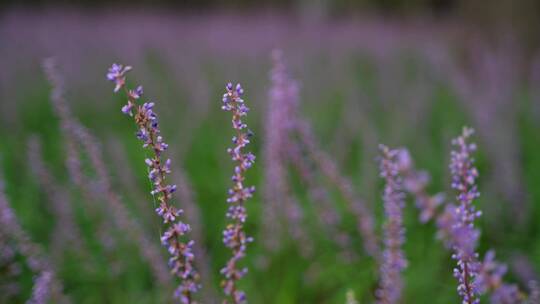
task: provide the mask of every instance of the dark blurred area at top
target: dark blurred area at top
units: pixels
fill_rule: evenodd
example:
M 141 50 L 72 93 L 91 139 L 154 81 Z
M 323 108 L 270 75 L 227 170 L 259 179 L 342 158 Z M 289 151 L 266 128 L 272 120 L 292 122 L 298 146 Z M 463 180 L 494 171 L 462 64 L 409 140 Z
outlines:
M 496 38 L 500 35 L 513 36 L 513 40 L 521 42 L 524 47 L 538 47 L 540 43 L 540 0 L 477 0 L 473 1 L 467 0 L 259 0 L 255 1 L 245 0 L 117 0 L 113 1 L 101 0 L 75 0 L 71 1 L 61 0 L 0 0 L 0 11 L 12 8 L 21 8 L 42 9 L 54 7 L 65 7 L 82 9 L 91 11 L 116 7 L 136 9 L 164 10 L 181 13 L 203 13 L 225 11 L 243 13 L 255 13 L 259 14 L 267 12 L 292 14 L 297 15 L 307 15 L 320 20 L 338 20 L 344 18 L 366 15 L 372 15 L 395 19 L 433 19 L 437 21 L 450 21 L 466 24 L 487 35 Z

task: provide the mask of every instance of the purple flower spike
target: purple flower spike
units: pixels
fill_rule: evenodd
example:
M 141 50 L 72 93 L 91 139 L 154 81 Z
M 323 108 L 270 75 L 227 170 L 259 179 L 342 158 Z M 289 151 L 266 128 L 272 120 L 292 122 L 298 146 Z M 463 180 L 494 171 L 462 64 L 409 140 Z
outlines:
M 400 155 L 400 150 L 390 150 L 387 146 L 380 145 L 382 156 L 380 164 L 380 174 L 385 180 L 385 185 L 383 197 L 386 220 L 384 227 L 384 248 L 380 270 L 381 277 L 380 282 L 380 286 L 376 293 L 378 299 L 378 303 L 391 304 L 400 302 L 403 285 L 401 273 L 407 264 L 402 248 L 401 248 L 405 240 L 405 230 L 403 226 L 403 221 L 402 210 L 405 204 L 402 181 L 399 175 L 399 169 L 400 163 L 398 158 Z
M 187 304 L 196 303 L 192 295 L 200 289 L 199 276 L 193 265 L 195 257 L 192 250 L 194 242 L 190 240 L 184 240 L 191 229 L 189 225 L 179 220 L 179 216 L 184 212 L 170 204 L 177 187 L 166 183 L 166 178 L 170 171 L 171 163 L 170 159 L 164 160 L 162 154 L 168 147 L 160 134 L 157 115 L 153 110 L 155 104 L 151 102 L 146 102 L 141 105 L 136 102 L 142 97 L 143 91 L 142 86 L 138 86 L 135 90 L 126 89 L 128 104 L 122 108 L 122 112 L 133 117 L 138 129 L 136 135 L 143 143 L 143 148 L 147 148 L 152 151 L 153 156 L 144 160 L 148 168 L 148 176 L 152 184 L 151 193 L 160 205 L 154 210 L 161 217 L 166 230 L 161 237 L 161 242 L 167 249 L 170 255 L 169 262 L 170 272 L 182 281 L 179 285 L 174 294 L 179 301 Z M 106 77 L 116 83 L 115 93 L 125 85 L 125 74 L 132 67 L 113 64 Z
M 458 204 L 446 209 L 446 212 L 449 225 L 445 230 L 449 233 L 450 244 L 453 249 L 454 253 L 452 257 L 457 261 L 457 266 L 454 270 L 454 276 L 459 280 L 458 291 L 465 304 L 474 304 L 479 303 L 478 297 L 480 293 L 479 287 L 475 281 L 479 274 L 481 264 L 478 261 L 478 254 L 475 252 L 480 232 L 474 228 L 474 220 L 481 215 L 481 212 L 476 210 L 472 203 L 479 195 L 475 182 L 478 176 L 478 172 L 474 165 L 474 160 L 471 155 L 476 149 L 476 145 L 467 143 L 467 141 L 474 131 L 465 127 L 461 135 L 451 142 L 457 148 L 451 152 L 451 158 L 450 169 L 452 176 L 452 187 L 458 191 L 457 198 Z
M 437 235 L 445 244 L 447 248 L 453 251 L 456 246 L 462 248 L 469 252 L 474 251 L 474 246 L 479 235 L 477 230 L 470 231 L 458 228 L 462 219 L 454 204 L 445 205 L 443 209 L 438 207 L 444 202 L 444 197 L 441 193 L 431 196 L 427 191 L 427 187 L 429 180 L 429 175 L 425 172 L 415 170 L 412 159 L 407 151 L 403 150 L 400 160 L 400 173 L 404 179 L 404 189 L 415 197 L 417 207 L 421 212 L 420 220 L 425 223 L 431 219 L 436 219 L 438 230 Z M 489 250 L 485 255 L 482 262 L 474 263 L 471 268 L 478 269 L 477 274 L 472 284 L 472 288 L 480 294 L 490 293 L 491 303 L 523 303 L 524 293 L 518 289 L 516 285 L 508 284 L 504 283 L 503 278 L 507 270 L 507 266 L 495 260 L 495 254 L 493 250 Z M 460 193 L 458 197 L 462 199 L 469 197 Z M 475 176 L 478 174 L 475 169 L 473 171 Z M 480 215 L 477 211 L 475 215 Z M 459 270 L 456 274 L 459 276 Z
M 246 124 L 241 121 L 241 117 L 246 116 L 249 110 L 243 103 L 243 101 L 240 97 L 243 93 L 242 86 L 238 83 L 233 91 L 233 84 L 228 83 L 226 87 L 227 92 L 223 95 L 223 110 L 232 112 L 232 127 L 236 130 L 236 134 L 233 138 L 234 147 L 229 149 L 228 152 L 236 163 L 232 180 L 234 184 L 232 188 L 228 191 L 229 195 L 227 202 L 229 206 L 226 216 L 231 220 L 223 232 L 223 242 L 227 248 L 231 248 L 232 256 L 228 261 L 226 265 L 221 271 L 225 278 L 222 282 L 222 286 L 227 299 L 222 303 L 231 303 L 238 304 L 247 302 L 245 293 L 237 288 L 237 281 L 243 277 L 247 272 L 247 268 L 243 268 L 239 269 L 237 265 L 242 258 L 245 257 L 247 244 L 253 241 L 253 238 L 246 236 L 243 225 L 247 217 L 247 213 L 244 204 L 253 194 L 255 190 L 254 186 L 245 186 L 243 185 L 245 171 L 251 167 L 255 160 L 255 156 L 251 153 L 245 153 L 241 150 L 249 143 L 250 132 L 241 131 L 246 128 Z

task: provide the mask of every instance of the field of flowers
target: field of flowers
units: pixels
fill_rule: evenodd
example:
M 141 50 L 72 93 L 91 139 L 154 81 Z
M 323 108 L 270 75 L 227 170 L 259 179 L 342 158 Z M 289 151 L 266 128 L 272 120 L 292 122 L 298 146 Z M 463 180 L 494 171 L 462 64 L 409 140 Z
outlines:
M 280 15 L 184 15 L 137 11 L 14 10 L 3 12 L 0 24 L 0 303 L 504 303 L 540 303 L 540 84 L 540 52 L 529 52 L 509 35 L 490 40 L 464 25 L 370 18 L 323 22 Z

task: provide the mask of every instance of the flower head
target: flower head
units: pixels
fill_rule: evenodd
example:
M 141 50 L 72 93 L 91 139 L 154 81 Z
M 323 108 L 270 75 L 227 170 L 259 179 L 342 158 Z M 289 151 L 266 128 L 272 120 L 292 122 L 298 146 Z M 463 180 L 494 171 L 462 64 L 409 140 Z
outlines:
M 109 69 L 107 75 L 106 74 L 107 79 L 115 83 L 114 93 L 115 91 L 115 93 L 119 91 L 125 84 L 125 74 L 133 68 L 130 66 L 122 66 L 124 65 L 114 63 Z

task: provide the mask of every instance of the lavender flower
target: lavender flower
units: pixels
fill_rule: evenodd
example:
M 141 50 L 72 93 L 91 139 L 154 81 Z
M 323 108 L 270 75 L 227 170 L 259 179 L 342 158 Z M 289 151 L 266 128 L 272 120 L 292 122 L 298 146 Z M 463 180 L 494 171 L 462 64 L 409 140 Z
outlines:
M 461 242 L 462 234 L 456 234 L 453 230 L 460 218 L 456 212 L 455 206 L 448 205 L 442 210 L 439 208 L 444 200 L 444 196 L 441 192 L 433 196 L 429 195 L 426 188 L 429 180 L 429 175 L 425 172 L 415 170 L 413 162 L 408 151 L 403 149 L 398 157 L 400 165 L 399 166 L 400 173 L 404 179 L 404 189 L 413 195 L 416 200 L 416 207 L 421 211 L 420 220 L 424 223 L 432 219 L 436 220 L 438 228 L 438 237 L 443 240 L 449 249 L 453 249 L 453 245 Z M 516 285 L 503 283 L 503 277 L 507 271 L 507 266 L 495 260 L 495 252 L 490 250 L 484 255 L 484 260 L 478 263 L 478 274 L 474 280 L 473 284 L 480 294 L 491 293 L 491 301 L 494 303 L 515 303 L 520 302 L 523 298 L 523 292 L 519 291 Z
M 253 194 L 255 190 L 254 186 L 244 186 L 244 178 L 245 171 L 253 165 L 256 156 L 249 152 L 245 153 L 241 150 L 249 143 L 253 132 L 244 131 L 248 126 L 242 121 L 242 117 L 246 116 L 249 111 L 242 98 L 243 90 L 239 83 L 233 88 L 232 84 L 228 83 L 226 87 L 226 92 L 223 96 L 223 103 L 222 110 L 232 112 L 232 126 L 236 131 L 236 135 L 232 139 L 234 147 L 227 150 L 233 160 L 236 164 L 232 178 L 233 183 L 233 187 L 228 191 L 229 195 L 227 202 L 229 206 L 226 216 L 231 220 L 223 232 L 223 241 L 226 247 L 232 250 L 232 256 L 221 271 L 225 278 L 222 282 L 222 286 L 227 297 L 224 303 L 247 303 L 245 293 L 237 288 L 237 281 L 243 277 L 247 272 L 247 268 L 239 269 L 237 264 L 245 256 L 247 243 L 253 242 L 253 238 L 246 235 L 243 226 L 247 217 L 247 213 L 244 204 Z
M 131 66 L 125 66 L 118 64 L 114 63 L 109 70 L 106 76 L 108 80 L 112 81 L 116 84 L 114 91 L 115 93 L 119 91 L 125 84 L 125 76 L 126 72 L 130 71 L 132 68 Z
M 178 209 L 171 204 L 171 200 L 176 189 L 176 185 L 168 185 L 165 178 L 170 171 L 171 160 L 163 160 L 162 154 L 168 147 L 161 136 L 157 116 L 153 110 L 154 102 L 146 102 L 141 105 L 136 102 L 142 97 L 143 91 L 141 85 L 135 90 L 130 90 L 125 87 L 125 73 L 132 68 L 113 64 L 106 77 L 117 85 L 113 91 L 117 92 L 123 87 L 128 98 L 127 105 L 122 108 L 122 112 L 133 117 L 138 128 L 137 136 L 143 143 L 143 148 L 148 148 L 153 155 L 145 160 L 149 172 L 148 176 L 153 186 L 151 193 L 159 204 L 155 211 L 162 219 L 166 229 L 161 238 L 161 242 L 167 249 L 170 255 L 169 264 L 172 273 L 180 279 L 181 283 L 174 293 L 181 303 L 194 303 L 193 294 L 199 290 L 199 275 L 193 266 L 195 258 L 193 252 L 194 240 L 182 241 L 190 230 L 189 225 L 179 220 L 182 210 Z
M 478 254 L 475 251 L 480 232 L 474 228 L 474 220 L 481 215 L 481 211 L 476 211 L 471 202 L 480 195 L 475 184 L 478 172 L 474 165 L 474 160 L 471 155 L 476 149 L 476 145 L 467 143 L 467 141 L 474 131 L 464 126 L 462 135 L 453 140 L 452 144 L 458 148 L 451 152 L 451 158 L 450 169 L 452 176 L 452 187 L 458 191 L 457 200 L 459 204 L 446 212 L 450 212 L 449 217 L 453 221 L 450 231 L 452 239 L 452 247 L 454 251 L 453 257 L 457 262 L 458 267 L 454 269 L 454 276 L 459 280 L 458 291 L 465 304 L 472 304 L 479 303 L 478 295 L 480 294 L 478 287 L 473 283 L 479 272 Z
M 35 283 L 32 290 L 32 295 L 30 299 L 25 303 L 30 304 L 45 304 L 49 302 L 50 294 L 50 287 L 53 277 L 53 272 L 45 271 L 36 278 Z
M 290 138 L 294 125 L 294 117 L 299 100 L 297 83 L 288 76 L 281 51 L 275 50 L 272 54 L 274 64 L 271 73 L 271 87 L 269 91 L 267 113 L 265 124 L 264 166 L 265 170 L 263 194 L 265 198 L 263 223 L 264 245 L 271 251 L 279 250 L 280 240 L 284 226 L 288 226 L 289 233 L 295 242 L 300 243 L 299 247 L 303 256 L 310 256 L 313 246 L 302 224 L 304 215 L 298 201 L 292 196 L 288 181 L 287 161 L 294 162 L 290 160 L 289 151 L 292 143 Z M 286 223 L 283 223 L 281 215 L 285 217 Z
M 385 179 L 385 185 L 383 197 L 386 220 L 384 228 L 384 241 L 385 247 L 382 257 L 382 263 L 380 267 L 380 286 L 376 293 L 378 299 L 378 303 L 399 303 L 403 286 L 401 273 L 408 265 L 401 247 L 405 240 L 405 230 L 403 226 L 402 210 L 405 204 L 402 181 L 399 175 L 399 165 L 397 158 L 399 154 L 399 150 L 392 150 L 385 146 L 381 145 L 380 148 L 382 155 L 380 166 L 380 171 L 381 177 Z

